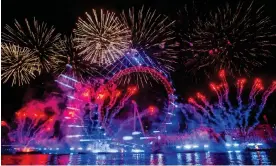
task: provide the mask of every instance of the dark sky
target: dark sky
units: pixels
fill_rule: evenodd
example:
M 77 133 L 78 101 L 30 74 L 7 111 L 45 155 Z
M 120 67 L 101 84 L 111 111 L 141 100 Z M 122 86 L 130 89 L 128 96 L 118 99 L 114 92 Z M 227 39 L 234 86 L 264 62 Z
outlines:
M 24 18 L 29 18 L 36 17 L 38 20 L 47 22 L 50 25 L 54 25 L 59 32 L 67 34 L 71 32 L 75 25 L 76 20 L 79 16 L 83 16 L 85 12 L 89 11 L 93 8 L 103 8 L 115 11 L 120 11 L 123 9 L 134 6 L 139 7 L 143 5 L 159 10 L 159 11 L 170 15 L 175 13 L 184 4 L 193 2 L 190 0 L 113 0 L 34 0 L 2 0 L 2 7 L 1 11 L 2 17 L 1 19 L 2 23 L 2 31 L 5 24 L 13 24 L 15 18 L 22 23 Z M 9 85 L 2 85 L 2 95 L 1 113 L 3 119 L 11 119 L 14 113 L 24 102 L 28 94 L 32 94 L 42 91 L 36 89 L 45 89 L 45 84 L 41 84 L 47 80 L 49 80 L 49 76 L 41 76 L 30 85 L 23 87 L 9 87 Z M 207 82 L 206 79 L 202 79 L 202 81 L 195 83 L 193 81 L 189 76 L 184 76 L 181 66 L 173 75 L 173 81 L 176 87 L 178 94 L 185 97 L 195 93 L 195 89 L 206 89 Z M 272 79 L 276 79 L 276 69 L 275 65 L 276 60 L 272 58 L 267 65 L 254 71 L 254 74 L 268 81 L 265 85 L 268 85 Z M 258 4 L 264 4 L 266 15 L 271 17 L 275 25 L 276 15 L 275 8 L 273 2 L 276 0 L 256 0 Z M 227 1 L 219 0 L 198 0 L 207 4 L 200 6 L 204 8 L 207 7 L 211 8 L 215 6 L 223 5 Z M 236 3 L 238 0 L 227 0 L 232 3 Z M 273 99 L 276 99 L 274 94 Z

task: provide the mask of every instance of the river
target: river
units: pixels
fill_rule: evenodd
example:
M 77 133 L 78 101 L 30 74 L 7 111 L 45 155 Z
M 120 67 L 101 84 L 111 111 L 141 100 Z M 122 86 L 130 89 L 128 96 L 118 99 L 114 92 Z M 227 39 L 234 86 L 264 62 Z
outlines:
M 53 165 L 59 164 L 66 165 L 184 165 L 191 164 L 214 165 L 276 165 L 276 151 L 252 151 L 248 152 L 231 151 L 224 153 L 201 152 L 185 153 L 176 153 L 154 154 L 141 153 L 139 154 L 127 154 L 123 153 L 109 154 L 69 154 L 64 155 L 56 154 L 23 154 L 9 155 L 1 154 L 1 161 L 2 165 L 19 165 L 32 165 L 30 164 L 39 165 L 44 165 L 48 164 Z

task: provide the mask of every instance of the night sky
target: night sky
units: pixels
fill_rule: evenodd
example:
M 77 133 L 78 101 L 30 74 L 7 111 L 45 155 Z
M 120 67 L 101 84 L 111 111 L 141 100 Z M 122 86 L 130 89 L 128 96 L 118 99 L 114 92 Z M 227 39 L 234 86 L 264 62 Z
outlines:
M 181 3 L 177 0 L 130 0 L 126 1 L 120 0 L 35 0 L 37 1 L 30 0 L 26 1 L 18 0 L 2 0 L 2 22 L 1 26 L 2 30 L 6 24 L 13 24 L 15 18 L 20 22 L 23 22 L 25 18 L 30 19 L 34 17 L 40 21 L 47 22 L 48 25 L 53 25 L 56 27 L 57 31 L 63 34 L 70 34 L 75 26 L 78 17 L 83 17 L 85 12 L 90 12 L 92 8 L 103 8 L 118 12 L 133 6 L 140 7 L 143 5 L 156 9 L 162 13 L 173 16 L 178 9 L 184 6 L 184 4 L 193 2 L 190 0 L 182 0 Z M 49 91 L 51 91 L 53 85 L 50 74 L 40 76 L 29 85 L 22 87 L 12 87 L 8 84 L 2 84 L 1 93 L 1 111 L 2 119 L 10 121 L 13 116 L 15 111 L 21 107 L 23 103 L 24 103 L 32 98 L 39 98 Z M 203 90 L 203 92 L 210 92 L 209 88 L 207 88 L 208 83 L 210 80 L 201 75 L 196 79 L 192 76 L 183 74 L 183 66 L 179 65 L 176 71 L 172 74 L 173 78 L 173 82 L 177 91 L 178 96 L 182 98 L 186 98 L 191 95 L 195 94 L 199 90 Z M 265 86 L 266 87 L 270 84 L 272 80 L 276 80 L 276 60 L 275 58 L 268 61 L 267 65 L 254 70 L 252 77 L 258 77 L 263 78 Z M 258 4 L 264 4 L 266 15 L 270 16 L 275 25 L 276 23 L 276 16 L 275 7 L 273 3 L 276 0 L 256 0 Z M 269 115 L 268 118 L 271 123 L 276 114 L 276 101 L 276 95 L 274 93 L 269 100 L 268 107 L 264 112 Z M 212 9 L 215 6 L 224 5 L 226 1 L 220 0 L 203 0 L 199 3 L 206 4 L 200 6 Z M 238 0 L 228 0 L 235 4 Z M 272 50 L 274 57 L 276 54 L 275 50 Z M 217 79 L 217 76 L 212 77 Z

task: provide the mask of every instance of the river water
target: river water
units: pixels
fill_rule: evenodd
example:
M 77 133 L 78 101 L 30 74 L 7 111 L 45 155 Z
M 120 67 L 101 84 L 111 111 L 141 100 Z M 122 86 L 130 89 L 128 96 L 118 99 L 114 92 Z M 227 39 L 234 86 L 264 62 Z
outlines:
M 1 155 L 1 165 L 7 165 L 11 164 L 14 165 L 18 164 L 25 165 L 44 165 L 49 164 L 54 165 L 58 164 L 67 165 L 184 165 L 191 164 L 214 165 L 276 165 L 276 151 L 255 151 L 247 152 L 231 151 L 224 153 L 201 152 L 185 153 L 176 153 L 154 154 L 140 153 L 142 154 L 123 154 L 125 153 L 117 154 L 71 154 L 67 155 L 49 154 L 33 154 Z

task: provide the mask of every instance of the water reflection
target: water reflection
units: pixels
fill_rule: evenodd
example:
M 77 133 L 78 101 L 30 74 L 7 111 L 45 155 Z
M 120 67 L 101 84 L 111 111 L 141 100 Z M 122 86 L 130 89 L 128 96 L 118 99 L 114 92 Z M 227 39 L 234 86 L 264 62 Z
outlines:
M 158 165 L 164 165 L 163 160 L 164 159 L 163 154 L 158 154 Z
M 182 154 L 181 153 L 177 153 L 177 164 L 180 165 L 183 163 L 182 158 Z
M 208 165 L 213 165 L 212 160 L 210 153 L 211 152 L 206 152 L 205 155 L 205 163 L 201 163 L 203 164 Z
M 237 160 L 236 161 L 238 165 L 243 165 L 243 161 L 241 152 L 239 151 L 235 151 L 236 153 L 236 158 Z
M 193 163 L 192 162 L 192 158 L 191 153 L 186 153 L 185 157 L 186 161 L 186 165 L 192 165 Z
M 224 153 L 199 152 L 195 153 L 179 153 L 157 154 L 97 154 L 71 154 L 67 155 L 45 154 L 35 154 L 13 155 L 1 155 L 1 163 L 6 165 L 11 164 L 32 165 L 30 164 L 39 165 L 44 165 L 49 164 L 53 165 L 57 164 L 66 165 L 150 165 L 167 165 L 171 164 L 176 165 L 185 165 L 189 164 L 198 165 L 212 165 L 216 164 L 221 165 L 245 165 L 243 164 L 251 165 L 249 164 L 257 165 L 261 164 L 266 165 L 276 164 L 276 155 L 275 151 L 260 151 L 250 152 L 231 151 Z

